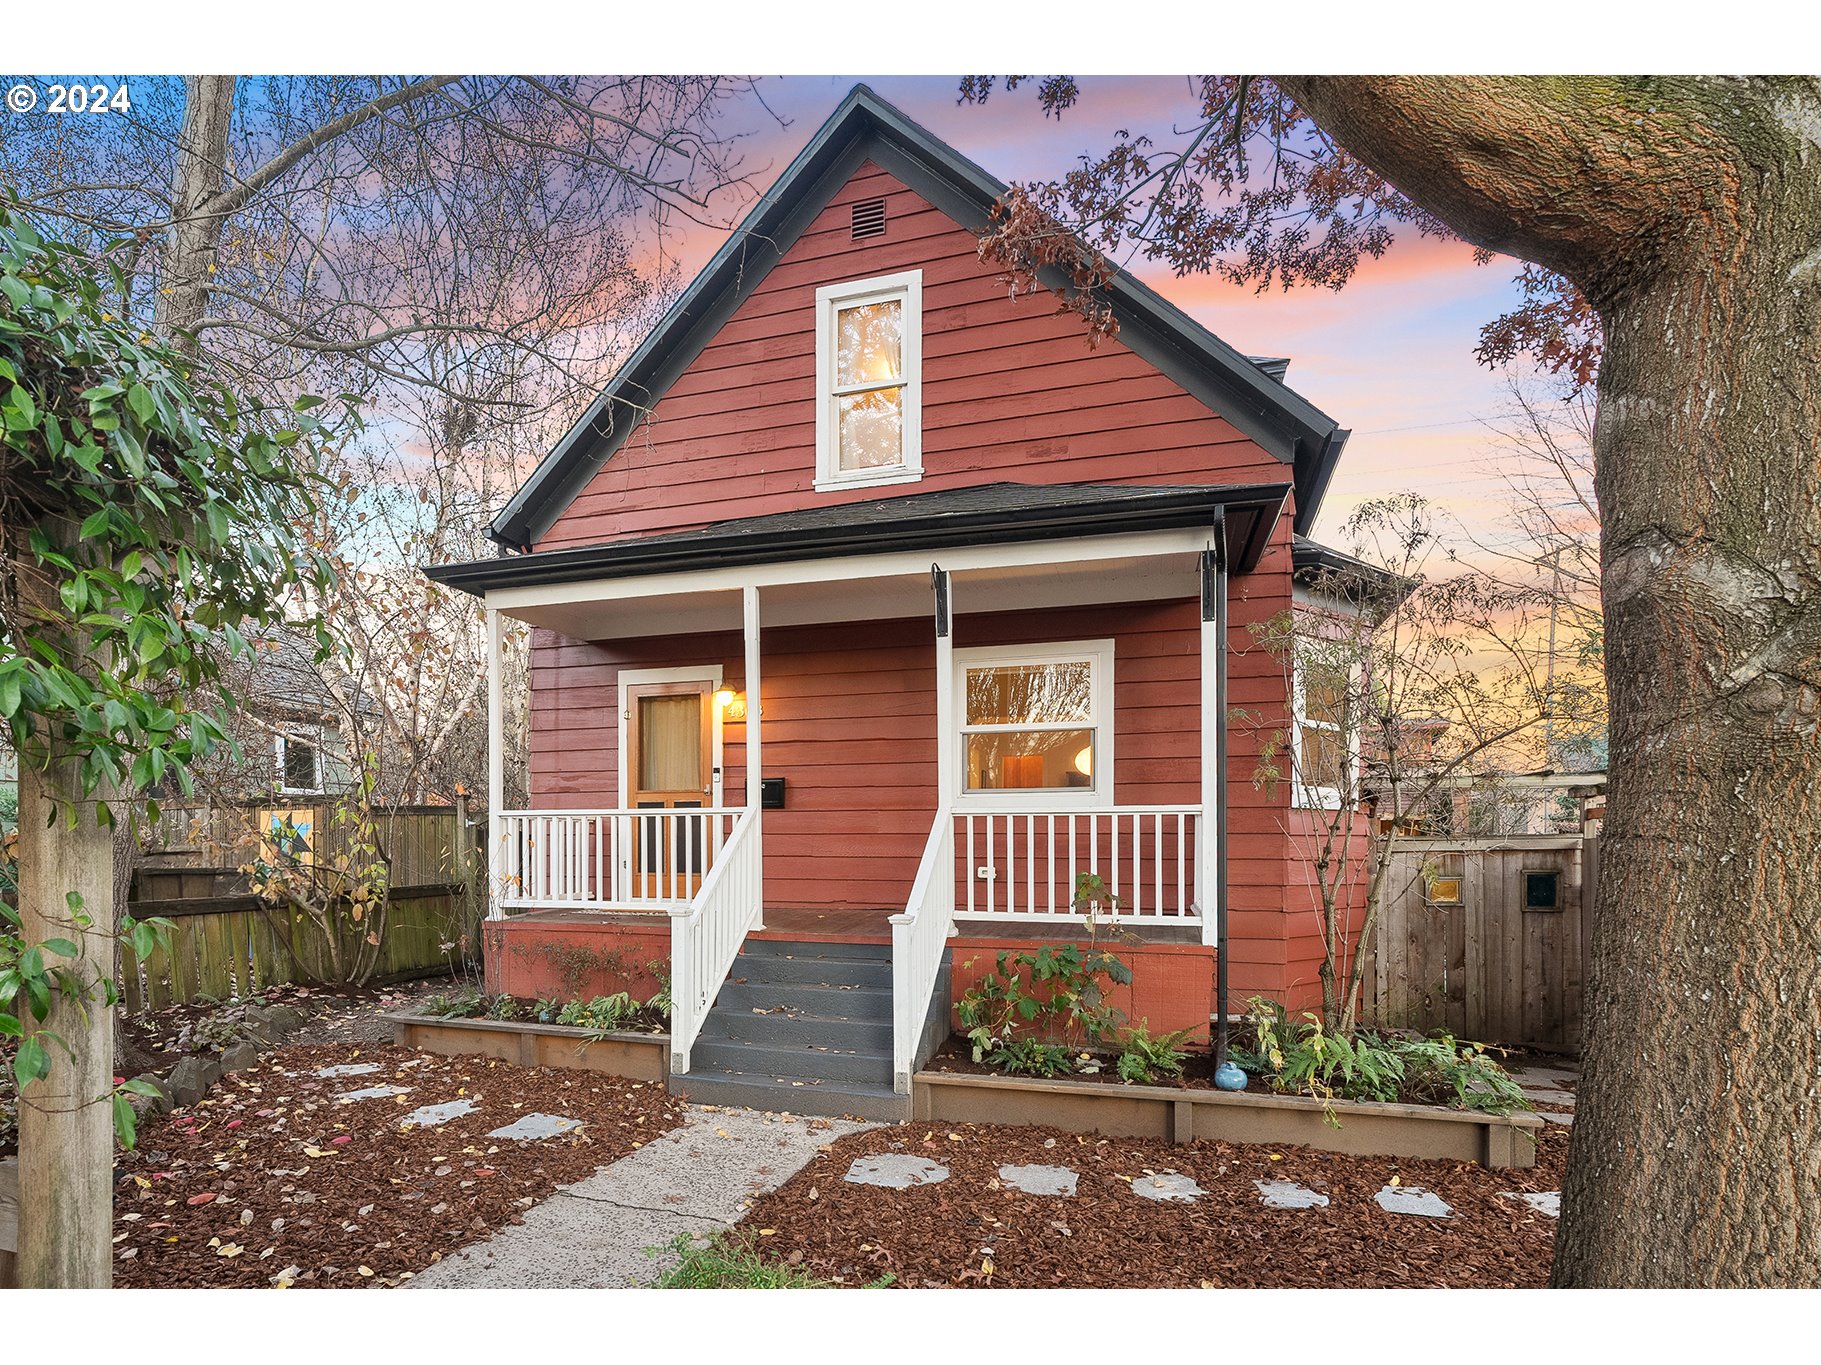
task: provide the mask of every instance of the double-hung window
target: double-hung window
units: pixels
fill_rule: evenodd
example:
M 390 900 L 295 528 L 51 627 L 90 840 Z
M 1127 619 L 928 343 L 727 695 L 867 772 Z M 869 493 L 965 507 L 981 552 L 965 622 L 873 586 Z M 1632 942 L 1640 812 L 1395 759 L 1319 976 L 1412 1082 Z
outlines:
M 957 710 L 961 724 L 960 798 L 985 805 L 1041 797 L 1041 804 L 1110 805 L 1113 789 L 1112 640 L 955 650 Z
M 280 733 L 275 738 L 279 790 L 286 794 L 317 794 L 323 792 L 323 778 L 320 752 L 316 744 L 295 734 Z
M 1311 809 L 1340 809 L 1344 793 L 1351 798 L 1358 767 L 1357 727 L 1350 712 L 1353 700 L 1353 670 L 1344 663 L 1321 658 L 1320 646 L 1299 641 L 1295 673 L 1295 724 L 1293 757 L 1295 805 Z
M 817 486 L 819 490 L 913 481 L 921 478 L 921 271 L 914 271 L 824 287 L 817 291 Z

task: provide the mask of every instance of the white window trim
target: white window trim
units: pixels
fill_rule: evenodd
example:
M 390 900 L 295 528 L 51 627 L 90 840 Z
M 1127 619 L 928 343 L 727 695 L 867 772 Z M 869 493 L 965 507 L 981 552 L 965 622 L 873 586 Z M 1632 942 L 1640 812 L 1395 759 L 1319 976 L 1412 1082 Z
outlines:
M 922 271 L 914 270 L 820 287 L 816 296 L 816 415 L 817 471 L 814 486 L 817 492 L 915 482 L 922 478 L 921 412 Z M 839 466 L 839 436 L 834 389 L 835 329 L 838 308 L 897 299 L 903 304 L 901 464 L 875 469 L 844 471 Z
M 956 746 L 955 790 L 947 794 L 955 810 L 1028 806 L 1036 810 L 1070 808 L 1101 808 L 1113 806 L 1116 776 L 1114 745 L 1114 639 L 960 648 L 953 650 L 953 679 L 956 731 L 941 741 Z M 1093 718 L 1086 726 L 1058 723 L 1054 728 L 1092 728 L 1095 732 L 1094 770 L 1088 788 L 997 789 L 986 791 L 966 790 L 966 674 L 969 667 L 1068 662 L 1084 659 L 1090 663 Z
M 1305 686 L 1305 662 L 1299 653 L 1294 662 L 1292 744 L 1290 758 L 1293 808 L 1313 810 L 1339 810 L 1342 805 L 1342 793 L 1340 787 L 1306 784 L 1302 779 L 1303 736 L 1306 729 L 1341 734 L 1345 729 L 1344 724 L 1312 720 L 1307 716 Z M 1360 728 L 1356 723 L 1346 735 L 1350 769 L 1357 782 L 1360 770 Z M 1357 665 L 1350 669 L 1349 691 L 1356 693 L 1360 672 Z
M 715 693 L 722 688 L 724 666 L 717 664 L 660 668 L 620 669 L 616 681 L 618 808 L 629 809 L 628 743 L 630 720 L 626 689 L 630 686 L 676 682 L 710 682 Z M 712 777 L 711 807 L 721 808 L 723 792 L 722 710 L 711 695 Z
M 274 734 L 274 749 L 276 768 L 275 790 L 282 795 L 320 795 L 324 793 L 323 776 L 323 757 L 320 739 L 312 739 L 303 735 L 280 732 Z M 310 749 L 313 762 L 314 784 L 307 787 L 293 787 L 286 784 L 287 767 L 285 750 L 287 742 L 292 740 L 307 745 Z

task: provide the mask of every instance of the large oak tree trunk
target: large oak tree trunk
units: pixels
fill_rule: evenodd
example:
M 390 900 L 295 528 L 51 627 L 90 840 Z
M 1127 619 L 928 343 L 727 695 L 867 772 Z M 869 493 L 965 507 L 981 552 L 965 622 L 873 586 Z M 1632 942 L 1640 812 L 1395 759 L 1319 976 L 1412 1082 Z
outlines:
M 1821 488 L 1821 86 L 1813 80 L 1289 78 L 1283 84 L 1340 142 L 1473 242 L 1561 270 L 1599 307 L 1606 337 L 1594 448 L 1601 515 L 1612 771 L 1590 979 L 1585 1062 L 1553 1273 L 1557 1285 L 1813 1285 L 1821 1280 Z

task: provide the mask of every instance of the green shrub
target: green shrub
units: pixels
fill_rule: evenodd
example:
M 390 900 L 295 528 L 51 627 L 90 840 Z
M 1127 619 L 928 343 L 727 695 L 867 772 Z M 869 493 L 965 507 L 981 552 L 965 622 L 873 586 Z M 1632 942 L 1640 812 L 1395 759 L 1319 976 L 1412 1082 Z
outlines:
M 1180 1045 L 1197 1030 L 1186 1028 L 1155 1037 L 1150 1035 L 1146 1019 L 1136 1025 L 1125 1035 L 1116 1066 L 1117 1074 L 1128 1083 L 1150 1084 L 1161 1078 L 1176 1078 L 1183 1074 L 1187 1053 Z
M 598 996 L 588 1001 L 572 1001 L 563 1007 L 556 1018 L 559 1024 L 580 1027 L 596 1037 L 620 1030 L 635 1016 L 640 1006 L 627 992 L 619 992 L 609 996 Z
M 486 1007 L 486 1002 L 480 994 L 471 989 L 452 993 L 438 993 L 428 997 L 423 1003 L 419 1011 L 425 1016 L 446 1019 L 465 1018 L 480 1015 Z
M 1125 985 L 1132 981 L 1131 968 L 1108 950 L 1061 943 L 1023 952 L 1001 951 L 996 956 L 996 970 L 965 992 L 955 1007 L 961 1028 L 970 1041 L 975 1062 L 994 1061 L 993 1054 L 1020 1037 L 1061 1045 L 1065 1057 L 1072 1046 L 1091 1044 L 1115 1045 L 1126 1016 L 1106 1000 L 1106 984 Z
M 1009 1074 L 1027 1075 L 1049 1078 L 1068 1073 L 1073 1069 L 1073 1057 L 1070 1049 L 1066 1046 L 1026 1038 L 1009 1040 L 989 1053 L 989 1062 Z
M 1302 1023 L 1290 1021 L 1281 1005 L 1256 997 L 1252 1000 L 1253 1046 L 1233 1048 L 1232 1059 L 1278 1092 L 1307 1094 L 1319 1099 L 1439 1104 L 1493 1114 L 1505 1114 L 1528 1106 L 1520 1090 L 1482 1043 L 1460 1043 L 1445 1033 L 1429 1037 L 1380 1036 L 1363 1030 L 1350 1037 L 1325 1031 L 1319 1016 L 1305 1011 Z M 1329 1108 L 1329 1122 L 1338 1122 Z
M 512 996 L 503 994 L 494 998 L 489 1004 L 486 1010 L 486 1018 L 498 1021 L 510 1021 L 518 1017 L 518 1005 Z

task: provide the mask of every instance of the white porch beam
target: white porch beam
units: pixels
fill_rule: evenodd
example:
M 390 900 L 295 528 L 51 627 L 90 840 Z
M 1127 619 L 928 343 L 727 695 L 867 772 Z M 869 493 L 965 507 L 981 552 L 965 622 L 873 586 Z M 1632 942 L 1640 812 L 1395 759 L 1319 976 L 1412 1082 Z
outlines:
M 489 918 L 505 918 L 500 895 L 500 878 L 506 864 L 501 844 L 502 826 L 501 813 L 504 807 L 504 713 L 502 645 L 503 639 L 501 612 L 489 602 L 485 609 L 488 704 L 487 720 L 488 750 L 488 828 Z
M 760 593 L 757 586 L 748 583 L 742 590 L 746 709 L 745 729 L 746 805 L 754 811 L 755 867 L 755 894 L 758 898 L 752 929 L 763 930 L 764 877 L 763 872 L 763 795 L 761 639 Z
M 498 589 L 488 594 L 489 602 L 510 614 L 556 605 L 708 593 L 801 584 L 839 584 L 890 577 L 920 577 L 928 572 L 930 552 L 904 551 L 879 554 L 655 574 Z M 1205 532 L 1187 529 L 1119 534 L 1010 544 L 954 547 L 943 553 L 949 572 L 957 574 L 1032 566 L 1071 565 L 1166 555 L 1184 555 L 1190 563 L 1206 544 Z

